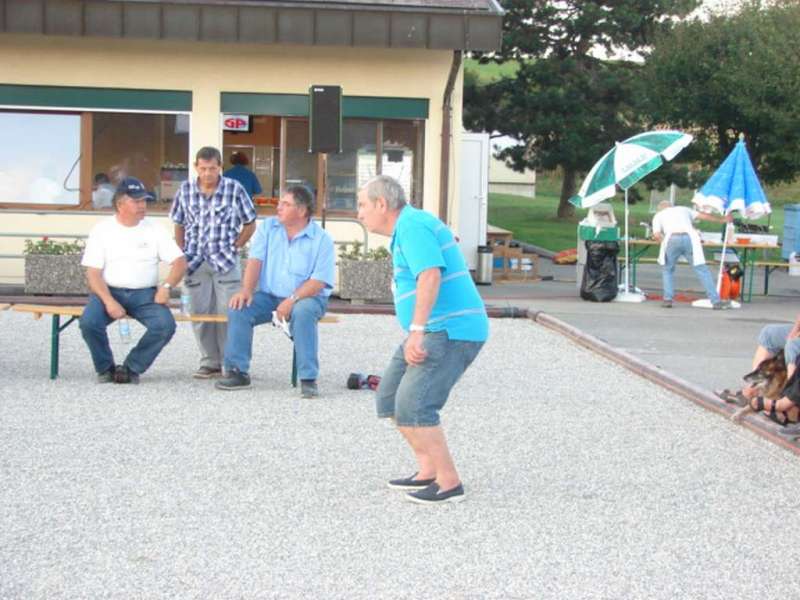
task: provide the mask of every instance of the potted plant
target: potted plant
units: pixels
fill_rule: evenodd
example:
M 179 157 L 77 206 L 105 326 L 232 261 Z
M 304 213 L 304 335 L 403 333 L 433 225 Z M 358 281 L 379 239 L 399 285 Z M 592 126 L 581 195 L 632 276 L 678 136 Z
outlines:
M 71 242 L 58 242 L 44 236 L 41 240 L 34 241 L 29 239 L 25 241 L 24 253 L 25 257 L 25 294 L 48 294 L 52 295 L 67 294 L 88 294 L 88 289 L 85 275 L 80 263 L 85 243 L 77 239 Z
M 363 303 L 367 302 L 388 303 L 392 302 L 392 296 L 391 287 L 393 271 L 391 256 L 385 247 L 380 247 L 367 251 L 363 251 L 361 242 L 352 242 L 341 246 L 339 257 L 339 296 L 344 299 L 350 299 L 352 303 Z

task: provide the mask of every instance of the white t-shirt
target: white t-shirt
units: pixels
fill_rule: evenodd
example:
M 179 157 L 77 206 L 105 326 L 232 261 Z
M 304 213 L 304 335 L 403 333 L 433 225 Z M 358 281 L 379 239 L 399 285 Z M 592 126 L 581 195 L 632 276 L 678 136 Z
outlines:
M 654 217 L 652 222 L 653 232 L 663 234 L 665 237 L 672 234 L 685 233 L 687 234 L 692 232 L 694 228 L 693 223 L 697 216 L 698 212 L 684 206 L 674 206 L 659 211 Z
M 112 216 L 97 223 L 91 231 L 87 241 L 81 264 L 86 267 L 102 269 L 104 279 L 108 286 L 137 289 L 157 286 L 158 280 L 158 269 L 159 261 L 170 263 L 182 256 L 182 252 L 165 228 L 145 218 L 135 227 L 126 227 L 117 221 L 116 216 Z

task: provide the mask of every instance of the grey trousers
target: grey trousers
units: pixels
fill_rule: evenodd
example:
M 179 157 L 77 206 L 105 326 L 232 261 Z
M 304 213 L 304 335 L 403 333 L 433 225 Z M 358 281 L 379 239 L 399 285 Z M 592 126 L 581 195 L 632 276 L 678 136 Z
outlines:
M 227 314 L 229 299 L 241 288 L 241 268 L 239 263 L 226 273 L 220 274 L 216 272 L 204 261 L 199 268 L 190 275 L 185 276 L 184 284 L 189 291 L 191 298 L 191 312 L 195 314 Z M 201 354 L 200 366 L 217 369 L 221 368 L 227 333 L 227 323 L 193 323 L 193 329 Z

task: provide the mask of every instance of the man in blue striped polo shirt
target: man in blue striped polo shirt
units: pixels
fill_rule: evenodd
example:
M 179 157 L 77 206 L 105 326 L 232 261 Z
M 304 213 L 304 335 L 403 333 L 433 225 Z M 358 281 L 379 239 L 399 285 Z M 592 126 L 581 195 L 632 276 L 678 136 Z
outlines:
M 358 193 L 358 217 L 369 231 L 390 237 L 394 271 L 394 302 L 398 321 L 409 337 L 398 348 L 385 371 L 376 395 L 378 418 L 393 418 L 412 450 L 418 463 L 418 470 L 412 476 L 388 481 L 389 488 L 407 490 L 406 499 L 423 504 L 437 504 L 464 500 L 464 488 L 455 467 L 440 423 L 439 412 L 444 405 L 453 386 L 476 357 L 488 336 L 488 320 L 484 304 L 472 280 L 464 258 L 452 233 L 445 224 L 429 213 L 406 204 L 404 190 L 397 181 L 387 176 L 377 176 L 370 180 Z
M 191 297 L 191 313 L 196 314 L 225 314 L 232 295 L 240 288 L 241 278 L 239 251 L 254 233 L 256 214 L 251 198 L 239 182 L 221 175 L 222 158 L 218 148 L 204 147 L 197 152 L 195 164 L 197 179 L 183 182 L 173 202 L 170 215 L 174 225 L 176 241 L 186 255 L 188 267 L 184 283 Z M 227 323 L 195 322 L 193 328 L 201 354 L 200 367 L 194 374 L 194 378 L 207 379 L 222 375 L 222 361 L 227 333 Z

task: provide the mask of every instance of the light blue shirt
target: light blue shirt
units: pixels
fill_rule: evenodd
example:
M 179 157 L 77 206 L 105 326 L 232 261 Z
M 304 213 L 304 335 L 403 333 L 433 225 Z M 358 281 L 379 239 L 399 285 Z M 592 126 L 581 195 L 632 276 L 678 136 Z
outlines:
M 307 226 L 290 241 L 285 228 L 275 216 L 263 219 L 252 238 L 248 257 L 263 261 L 259 282 L 259 290 L 282 298 L 291 296 L 306 280 L 313 279 L 323 282 L 325 286 L 318 295 L 327 298 L 331 293 L 334 281 L 335 264 L 334 245 L 331 236 L 312 219 Z
M 488 336 L 488 320 L 484 303 L 477 290 L 460 249 L 452 233 L 444 223 L 430 213 L 408 206 L 403 208 L 395 225 L 391 243 L 394 271 L 394 298 L 397 317 L 402 327 L 407 330 L 411 322 L 416 302 L 417 277 L 425 270 L 438 267 L 441 272 L 441 282 L 438 295 L 425 327 L 427 331 L 446 331 L 450 340 L 473 341 L 485 341 Z

